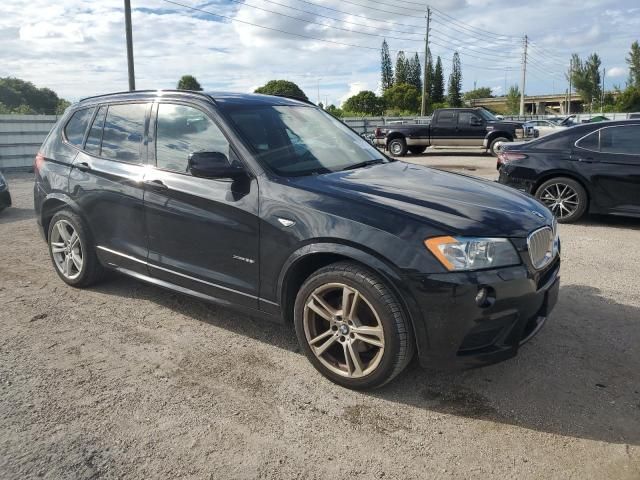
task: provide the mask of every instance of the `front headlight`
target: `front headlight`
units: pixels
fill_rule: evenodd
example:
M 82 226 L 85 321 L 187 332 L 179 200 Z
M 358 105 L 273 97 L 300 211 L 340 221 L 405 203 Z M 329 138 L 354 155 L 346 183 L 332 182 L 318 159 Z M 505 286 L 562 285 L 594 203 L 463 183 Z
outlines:
M 512 243 L 508 239 L 497 238 L 454 237 L 447 236 L 427 239 L 423 242 L 430 252 L 450 271 L 462 271 L 501 267 L 520 264 L 520 258 Z

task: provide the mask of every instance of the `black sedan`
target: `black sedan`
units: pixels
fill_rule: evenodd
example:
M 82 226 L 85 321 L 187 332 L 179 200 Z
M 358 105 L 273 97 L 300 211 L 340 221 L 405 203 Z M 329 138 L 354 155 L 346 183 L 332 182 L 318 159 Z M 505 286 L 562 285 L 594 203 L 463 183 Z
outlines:
M 4 177 L 0 171 L 0 211 L 7 207 L 11 207 L 11 198 L 7 183 Z
M 498 158 L 499 182 L 533 194 L 552 211 L 560 222 L 569 223 L 577 220 L 586 213 L 611 214 L 640 216 L 640 120 L 625 120 L 578 125 L 527 143 L 504 144 Z

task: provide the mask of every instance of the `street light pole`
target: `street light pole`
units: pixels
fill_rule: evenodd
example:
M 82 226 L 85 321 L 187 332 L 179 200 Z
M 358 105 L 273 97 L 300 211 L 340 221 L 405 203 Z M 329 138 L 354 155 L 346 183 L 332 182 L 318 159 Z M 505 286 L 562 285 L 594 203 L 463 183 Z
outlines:
M 127 55 L 128 69 L 128 76 L 129 90 L 134 92 L 135 88 L 135 82 L 134 63 L 133 56 L 132 33 L 131 10 L 130 0 L 124 0 L 125 18 L 126 40 Z

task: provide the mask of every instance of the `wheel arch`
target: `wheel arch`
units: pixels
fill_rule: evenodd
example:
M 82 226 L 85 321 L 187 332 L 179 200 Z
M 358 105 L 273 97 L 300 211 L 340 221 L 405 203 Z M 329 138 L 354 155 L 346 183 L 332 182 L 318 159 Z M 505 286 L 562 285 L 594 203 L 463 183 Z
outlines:
M 78 205 L 71 198 L 66 195 L 57 193 L 54 193 L 47 196 L 43 202 L 40 211 L 40 222 L 43 228 L 45 240 L 48 240 L 48 233 L 50 221 L 56 213 L 63 209 L 68 208 L 85 220 L 84 217 Z
M 426 344 L 426 329 L 417 303 L 408 289 L 404 288 L 400 274 L 389 261 L 372 252 L 369 252 L 357 247 L 340 243 L 322 242 L 304 246 L 293 253 L 285 263 L 280 275 L 278 283 L 278 298 L 280 302 L 282 315 L 285 323 L 293 323 L 293 312 L 296 296 L 302 283 L 317 270 L 338 261 L 350 261 L 366 267 L 381 276 L 383 280 L 396 296 L 413 330 L 418 354 L 422 355 L 421 346 Z
M 585 191 L 587 196 L 587 211 L 589 211 L 591 204 L 592 193 L 587 181 L 579 175 L 573 172 L 562 170 L 553 170 L 545 173 L 537 178 L 533 185 L 531 194 L 535 195 L 537 191 L 543 183 L 554 178 L 569 178 L 579 183 Z
M 514 140 L 514 135 L 508 132 L 504 131 L 492 131 L 486 136 L 487 142 L 487 146 L 490 146 L 492 141 L 499 137 L 504 137 L 512 141 Z

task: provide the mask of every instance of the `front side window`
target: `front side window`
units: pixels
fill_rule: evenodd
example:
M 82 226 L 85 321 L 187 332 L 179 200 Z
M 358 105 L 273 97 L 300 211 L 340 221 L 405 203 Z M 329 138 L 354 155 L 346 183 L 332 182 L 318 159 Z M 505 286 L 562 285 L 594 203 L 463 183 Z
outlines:
M 600 131 L 600 151 L 605 153 L 622 154 L 627 154 L 640 155 L 640 125 L 630 125 L 626 126 L 619 126 L 604 128 Z
M 77 110 L 72 116 L 66 125 L 64 131 L 65 137 L 69 143 L 78 146 L 82 146 L 83 139 L 93 112 L 93 108 L 86 108 L 88 109 Z
M 469 112 L 460 112 L 458 115 L 458 125 L 462 127 L 480 126 L 482 123 L 482 119 L 473 113 Z
M 229 158 L 229 144 L 221 131 L 207 115 L 194 107 L 172 104 L 160 104 L 158 108 L 156 138 L 156 164 L 158 168 L 166 169 L 181 172 L 187 172 L 190 154 L 196 152 L 220 152 Z
M 117 104 L 108 106 L 103 132 L 101 154 L 102 157 L 131 163 L 139 163 L 142 141 L 144 135 L 145 117 L 148 104 Z
M 223 107 L 236 128 L 261 163 L 270 170 L 282 176 L 296 176 L 327 173 L 354 168 L 372 163 L 382 163 L 387 162 L 375 148 L 339 121 L 316 108 L 307 106 L 247 106 L 229 105 Z

